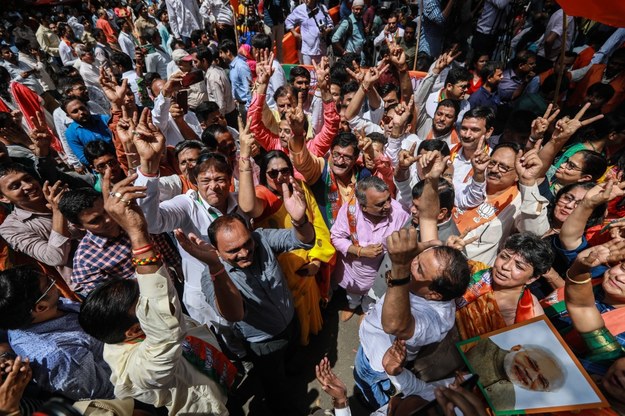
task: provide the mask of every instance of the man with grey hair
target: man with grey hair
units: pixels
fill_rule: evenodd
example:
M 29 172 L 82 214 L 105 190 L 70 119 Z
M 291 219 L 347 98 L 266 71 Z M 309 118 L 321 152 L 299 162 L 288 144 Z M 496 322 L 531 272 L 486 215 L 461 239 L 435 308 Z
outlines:
M 350 309 L 341 313 L 341 320 L 346 321 L 352 317 L 357 307 L 361 306 L 364 313 L 375 301 L 366 294 L 373 285 L 379 267 L 386 251 L 386 238 L 394 232 L 400 230 L 411 217 L 399 203 L 392 198 L 387 184 L 380 178 L 373 176 L 359 180 L 356 186 L 356 197 L 341 206 L 331 232 L 331 238 L 338 254 L 338 259 L 335 274 L 341 287 L 345 288 Z

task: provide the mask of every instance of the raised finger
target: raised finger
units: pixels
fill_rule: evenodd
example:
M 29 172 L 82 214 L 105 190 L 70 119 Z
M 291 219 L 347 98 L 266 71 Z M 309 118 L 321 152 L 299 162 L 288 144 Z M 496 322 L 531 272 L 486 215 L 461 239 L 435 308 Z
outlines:
M 548 119 L 551 112 L 553 108 L 553 105 L 554 104 L 550 103 L 547 108 L 543 116 L 543 118 Z
M 586 103 L 585 103 L 583 107 L 579 110 L 577 114 L 575 115 L 574 120 L 580 121 L 583 116 L 590 106 L 590 103 L 588 102 Z
M 102 179 L 102 192 L 104 204 L 106 204 L 110 195 L 109 194 L 109 193 L 111 189 L 111 167 L 107 165 Z
M 121 107 L 122 119 L 128 119 L 128 113 L 125 105 L 122 105 Z
M 584 126 L 588 125 L 594 122 L 603 118 L 605 116 L 602 114 L 598 114 L 600 115 L 597 115 L 588 119 L 586 119 L 580 122 L 581 125 Z
M 547 119 L 550 125 L 555 119 L 556 119 L 560 112 L 560 110 L 559 108 L 555 110 L 551 116 Z M 552 105 L 551 103 L 550 105 Z
M 143 125 L 143 124 L 147 125 L 148 115 L 148 114 L 150 111 L 146 106 L 141 113 L 139 121 L 139 125 Z

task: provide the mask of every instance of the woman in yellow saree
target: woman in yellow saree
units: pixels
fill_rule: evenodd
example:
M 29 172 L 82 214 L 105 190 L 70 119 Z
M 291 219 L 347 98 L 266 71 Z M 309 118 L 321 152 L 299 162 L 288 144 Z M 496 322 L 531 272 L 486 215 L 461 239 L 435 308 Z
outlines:
M 254 190 L 250 175 L 240 175 L 239 207 L 252 218 L 254 228 L 292 228 L 291 220 L 282 202 L 282 185 L 301 188 L 307 203 L 307 214 L 315 229 L 316 239 L 314 247 L 309 250 L 296 250 L 281 254 L 278 259 L 294 299 L 294 305 L 301 327 L 300 344 L 308 345 L 310 334 L 317 334 L 323 326 L 319 302 L 328 300 L 330 273 L 335 260 L 335 250 L 330 241 L 330 234 L 313 195 L 307 185 L 293 178 L 293 167 L 288 156 L 283 151 L 275 150 L 265 154 L 260 163 L 260 184 Z M 241 159 L 245 158 L 248 153 L 246 138 L 241 139 Z M 241 173 L 246 173 L 242 168 Z

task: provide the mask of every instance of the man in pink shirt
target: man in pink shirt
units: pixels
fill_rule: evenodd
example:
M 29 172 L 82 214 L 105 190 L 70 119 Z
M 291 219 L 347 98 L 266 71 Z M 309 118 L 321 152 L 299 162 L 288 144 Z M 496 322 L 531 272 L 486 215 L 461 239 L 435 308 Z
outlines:
M 331 240 L 337 251 L 338 255 L 337 265 L 334 274 L 341 287 L 345 288 L 350 309 L 341 313 L 341 318 L 344 322 L 350 319 L 359 305 L 365 313 L 376 301 L 366 294 L 373 285 L 379 267 L 386 251 L 386 238 L 394 232 L 400 230 L 410 218 L 410 214 L 404 210 L 400 203 L 392 199 L 388 185 L 380 178 L 373 176 L 358 181 L 356 189 L 356 198 L 348 203 L 343 204 L 339 211 L 335 222 L 331 230 Z

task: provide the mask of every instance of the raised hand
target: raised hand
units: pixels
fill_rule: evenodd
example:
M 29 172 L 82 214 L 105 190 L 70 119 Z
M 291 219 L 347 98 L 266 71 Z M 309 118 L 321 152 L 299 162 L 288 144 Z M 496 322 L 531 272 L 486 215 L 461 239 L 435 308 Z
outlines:
M 67 185 L 63 184 L 61 181 L 57 181 L 54 185 L 50 185 L 49 181 L 45 181 L 42 189 L 47 203 L 47 207 L 53 211 L 59 211 L 58 205 L 60 201 L 62 196 L 68 189 Z
M 239 129 L 240 133 L 239 137 L 240 149 L 240 157 L 246 158 L 251 156 L 253 152 L 253 148 L 255 143 L 254 133 L 250 133 L 250 126 L 249 119 L 247 124 L 242 128 L 242 120 L 239 120 Z
M 479 237 L 479 235 L 470 238 L 465 240 L 465 239 L 469 231 L 470 230 L 466 230 L 458 236 L 454 235 L 450 235 L 445 243 L 446 246 L 454 248 L 462 252 L 466 246 L 476 241 Z
M 445 170 L 450 159 L 450 157 L 448 156 L 443 157 L 441 153 L 435 150 L 436 151 L 429 151 L 422 155 L 418 156 L 418 162 L 421 168 L 423 176 L 423 179 L 438 179 L 442 174 Z
M 141 159 L 141 166 L 143 173 L 152 174 L 157 173 L 161 155 L 162 155 L 165 149 L 165 138 L 159 130 L 153 125 L 152 120 L 151 111 L 146 107 L 142 113 L 133 135 L 133 142 Z
M 396 106 L 394 110 L 394 114 L 392 119 L 393 127 L 396 131 L 403 133 L 406 127 L 414 106 L 414 95 L 411 95 L 410 99 L 407 105 L 403 102 L 401 102 Z
M 407 354 L 406 350 L 405 341 L 398 338 L 396 338 L 391 346 L 385 353 L 383 357 L 382 364 L 384 369 L 387 374 L 395 376 L 399 375 L 403 370 L 403 366 L 405 362 Z
M 330 67 L 328 58 L 323 56 L 318 64 L 314 59 L 312 62 L 316 75 L 317 84 L 317 88 L 323 91 L 329 91 L 330 73 Z
M 588 191 L 581 202 L 590 209 L 593 209 L 614 199 L 625 195 L 625 182 L 615 184 L 615 180 L 609 179 L 608 181 L 597 185 L 589 190 Z
M 433 70 L 434 74 L 438 74 L 445 68 L 449 65 L 460 55 L 461 51 L 456 51 L 455 45 L 451 50 L 440 55 L 435 64 Z
M 257 62 L 256 66 L 257 78 L 257 82 L 263 84 L 268 84 L 270 79 L 274 72 L 273 67 L 274 56 L 272 52 L 270 53 L 266 50 L 264 50 L 259 53 L 261 59 Z
M 130 117 L 129 115 L 126 106 L 121 106 L 122 117 L 119 120 L 116 127 L 116 131 L 118 138 L 119 138 L 126 153 L 132 153 L 137 152 L 133 141 L 133 133 L 137 124 L 139 120 L 139 115 L 136 110 Z
M 129 236 L 140 234 L 141 235 L 147 235 L 147 223 L 141 208 L 137 205 L 135 201 L 140 198 L 145 198 L 147 188 L 143 186 L 133 186 L 133 182 L 137 178 L 136 174 L 131 175 L 112 186 L 111 185 L 111 168 L 107 166 L 102 183 L 102 193 L 104 201 L 104 208 L 113 220 L 119 224 L 122 229 L 124 229 Z
M 292 188 L 292 193 L 289 188 L 289 184 L 283 182 L 282 187 L 283 203 L 286 210 L 289 214 L 293 222 L 302 223 L 306 214 L 307 204 L 302 189 L 292 176 L 290 179 L 290 184 Z
M 591 118 L 581 121 L 581 119 L 590 106 L 590 103 L 586 103 L 575 116 L 572 120 L 567 117 L 565 117 L 559 120 L 556 124 L 554 133 L 552 136 L 552 140 L 566 141 L 578 130 L 582 127 L 590 124 L 604 117 L 604 115 L 600 114 Z
M 349 75 L 359 84 L 361 84 L 364 80 L 365 75 L 364 70 L 357 66 L 357 70 L 355 71 L 348 67 L 346 67 L 346 70 L 348 74 Z
M 539 117 L 532 121 L 530 134 L 532 138 L 537 139 L 542 139 L 549 126 L 556 118 L 560 112 L 559 108 L 554 110 L 553 104 L 549 104 L 543 116 Z
M 20 414 L 20 401 L 25 389 L 32 377 L 32 371 L 28 357 L 24 361 L 19 355 L 11 364 L 4 369 L 5 374 L 4 379 L 0 387 L 0 414 Z
M 332 370 L 328 358 L 324 357 L 319 364 L 315 366 L 315 372 L 317 380 L 320 384 L 323 390 L 334 399 L 338 404 L 342 405 L 347 402 L 347 389 L 345 384 Z
M 415 141 L 407 152 L 405 149 L 400 150 L 398 157 L 398 170 L 406 170 L 414 163 L 418 160 L 418 157 L 414 155 L 416 148 L 417 143 Z
M 49 154 L 51 141 L 51 137 L 43 115 L 41 112 L 36 112 L 36 116 L 30 118 L 33 128 L 29 134 L 31 145 L 28 147 L 39 157 L 44 157 Z
M 121 85 L 118 85 L 115 79 L 107 73 L 104 67 L 100 68 L 100 73 L 99 82 L 108 100 L 114 105 L 119 108 L 123 105 L 124 100 L 125 96 L 128 86 L 128 80 L 124 78 Z
M 180 229 L 174 230 L 174 234 L 180 245 L 185 251 L 200 261 L 208 265 L 210 269 L 218 269 L 220 263 L 218 254 L 213 246 L 193 233 L 189 233 L 188 236 Z
M 406 65 L 407 58 L 405 52 L 401 46 L 397 45 L 394 39 L 389 40 L 387 37 L 386 42 L 389 47 L 390 55 L 389 53 L 389 58 L 391 62 L 398 70 L 402 71 L 407 69 L 407 63 Z
M 538 149 L 540 149 L 540 144 L 541 140 L 538 140 L 534 148 L 524 153 L 520 151 L 516 154 L 515 167 L 520 183 L 526 186 L 533 186 L 536 182 L 543 166 L 543 162 L 538 155 Z
M 610 240 L 609 242 L 589 248 L 579 253 L 574 263 L 581 265 L 588 269 L 604 264 L 608 265 L 618 263 L 625 260 L 625 240 Z
M 487 147 L 485 145 L 485 136 L 482 136 L 479 140 L 477 149 L 471 159 L 471 163 L 474 171 L 474 178 L 478 176 L 478 182 L 482 183 L 484 180 L 483 176 L 485 172 L 490 161 L 490 157 L 488 153 Z
M 298 92 L 298 102 L 296 107 L 291 109 L 287 110 L 286 116 L 289 121 L 290 126 L 293 132 L 294 136 L 299 137 L 305 137 L 306 133 L 304 127 L 304 123 L 305 117 L 303 109 L 303 104 L 305 97 L 303 92 Z

